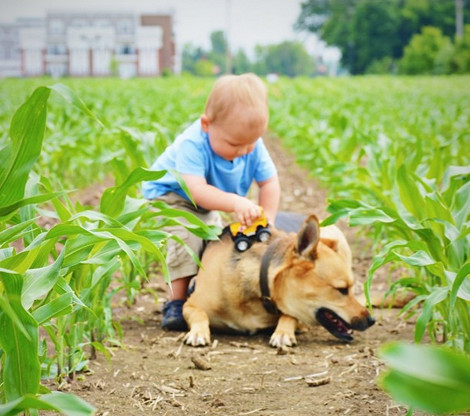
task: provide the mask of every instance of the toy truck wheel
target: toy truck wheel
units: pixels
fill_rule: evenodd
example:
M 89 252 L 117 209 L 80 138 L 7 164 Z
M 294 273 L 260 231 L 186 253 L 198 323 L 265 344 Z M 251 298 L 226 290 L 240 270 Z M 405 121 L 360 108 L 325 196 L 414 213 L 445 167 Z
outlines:
M 243 252 L 250 248 L 251 244 L 251 241 L 246 237 L 242 235 L 237 237 L 235 243 L 235 247 L 239 252 Z
M 270 237 L 271 236 L 271 232 L 267 229 L 265 228 L 263 228 L 258 231 L 256 236 L 258 241 L 263 242 L 267 241 Z

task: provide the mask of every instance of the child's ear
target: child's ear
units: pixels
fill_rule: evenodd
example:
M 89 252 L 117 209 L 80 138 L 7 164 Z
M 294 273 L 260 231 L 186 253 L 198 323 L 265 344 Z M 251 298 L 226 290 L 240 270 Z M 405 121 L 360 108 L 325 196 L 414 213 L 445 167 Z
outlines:
M 204 114 L 202 114 L 200 118 L 201 123 L 201 127 L 204 132 L 208 133 L 210 122 L 208 116 Z

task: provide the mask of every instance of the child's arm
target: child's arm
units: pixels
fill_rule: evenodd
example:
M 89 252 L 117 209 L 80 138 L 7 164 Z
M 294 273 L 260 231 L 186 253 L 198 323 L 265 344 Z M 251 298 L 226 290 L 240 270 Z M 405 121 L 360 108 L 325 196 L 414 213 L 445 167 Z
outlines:
M 280 185 L 279 180 L 277 174 L 276 175 L 267 180 L 258 183 L 259 189 L 259 205 L 261 205 L 270 224 L 274 225 L 274 221 L 279 207 L 280 197 Z
M 213 186 L 208 184 L 205 178 L 200 176 L 184 174 L 182 176 L 187 185 L 196 204 L 208 210 L 218 210 L 226 212 L 233 212 L 240 223 L 245 226 L 249 226 L 255 220 L 260 216 L 258 205 L 246 198 L 236 194 L 223 191 Z

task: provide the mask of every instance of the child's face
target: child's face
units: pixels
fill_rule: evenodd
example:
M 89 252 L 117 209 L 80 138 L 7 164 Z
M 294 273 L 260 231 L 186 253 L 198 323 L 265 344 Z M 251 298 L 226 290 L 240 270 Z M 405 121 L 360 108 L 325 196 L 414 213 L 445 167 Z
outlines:
M 265 133 L 265 128 L 246 128 L 235 116 L 228 119 L 217 123 L 211 123 L 204 114 L 201 118 L 202 130 L 209 134 L 209 140 L 211 147 L 215 154 L 227 160 L 231 161 L 236 158 L 249 153 L 254 149 L 257 139 Z

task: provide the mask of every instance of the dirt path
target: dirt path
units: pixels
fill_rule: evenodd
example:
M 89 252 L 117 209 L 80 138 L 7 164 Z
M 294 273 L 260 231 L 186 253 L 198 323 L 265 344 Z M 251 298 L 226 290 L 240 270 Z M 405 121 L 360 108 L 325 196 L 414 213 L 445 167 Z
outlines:
M 277 351 L 268 346 L 269 334 L 261 334 L 251 337 L 214 334 L 212 347 L 193 349 L 182 344 L 182 334 L 162 331 L 160 327 L 161 316 L 159 311 L 164 300 L 164 290 L 161 280 L 153 278 L 148 286 L 160 294 L 157 305 L 152 294 L 143 294 L 131 309 L 117 305 L 115 311 L 124 329 L 124 349 L 114 349 L 111 363 L 101 356 L 89 365 L 91 373 L 83 380 L 64 387 L 96 406 L 101 416 L 157 415 L 248 415 L 263 416 L 278 415 L 291 416 L 314 415 L 406 415 L 406 409 L 398 406 L 377 387 L 376 380 L 383 367 L 377 356 L 377 349 L 382 343 L 392 340 L 412 340 L 414 326 L 410 323 L 402 323 L 394 310 L 375 310 L 376 325 L 364 333 L 356 333 L 354 343 L 344 344 L 337 341 L 321 327 L 312 327 L 309 332 L 298 336 L 299 345 L 295 348 Z M 296 165 L 293 158 L 281 146 L 277 139 L 269 139 L 267 144 L 279 170 L 283 192 L 281 209 L 325 217 L 326 195 L 306 173 Z M 358 281 L 357 291 L 359 293 L 371 258 L 359 255 L 364 245 L 355 243 L 354 230 L 347 231 L 355 257 L 354 268 Z

